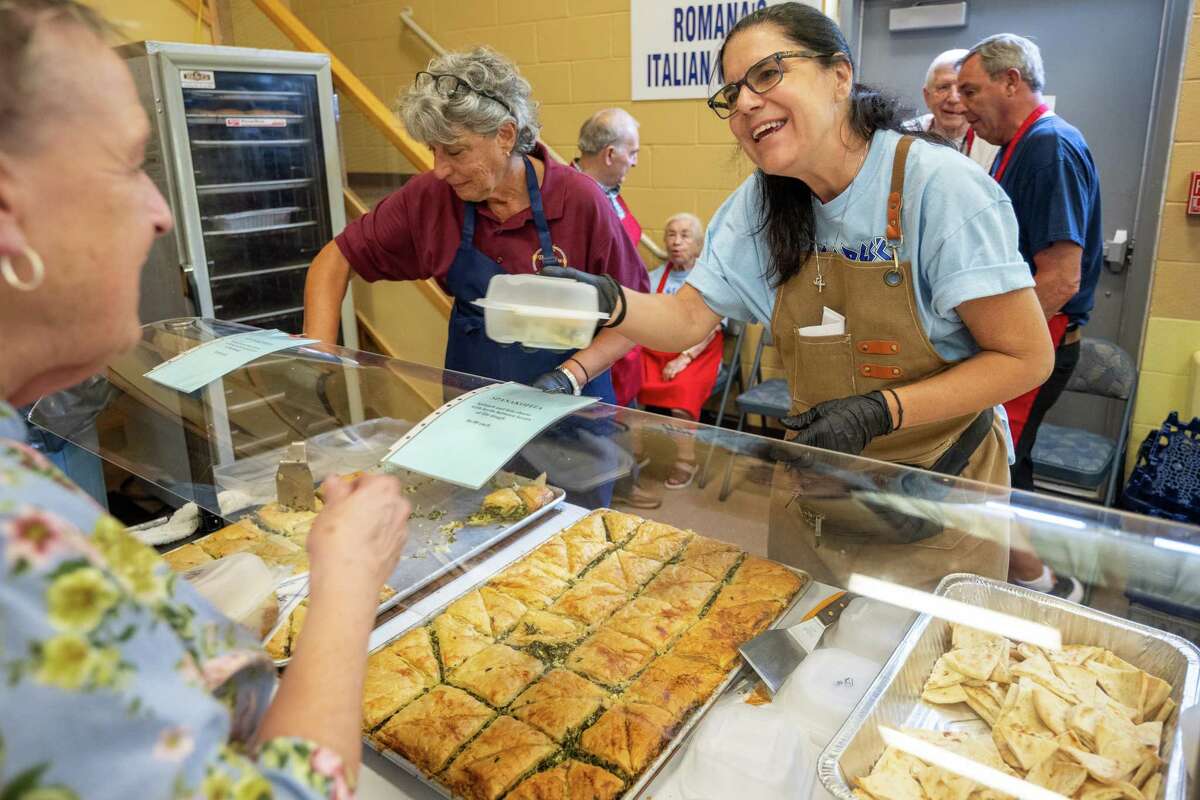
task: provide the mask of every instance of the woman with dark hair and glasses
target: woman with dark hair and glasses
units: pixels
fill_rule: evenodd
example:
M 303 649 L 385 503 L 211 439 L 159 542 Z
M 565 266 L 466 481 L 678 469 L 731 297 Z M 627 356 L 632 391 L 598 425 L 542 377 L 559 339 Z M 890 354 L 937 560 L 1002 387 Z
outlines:
M 482 311 L 471 302 L 483 296 L 493 275 L 538 272 L 543 266 L 560 265 L 610 277 L 617 283 L 639 291 L 648 290 L 646 268 L 593 180 L 551 159 L 537 139 L 540 128 L 530 86 L 510 60 L 488 48 L 480 48 L 468 53 L 450 53 L 433 59 L 400 99 L 400 116 L 408 133 L 431 149 L 435 168 L 413 178 L 325 246 L 309 269 L 305 294 L 305 333 L 328 342 L 336 340 L 340 307 L 352 271 L 366 281 L 435 279 L 454 300 L 444 367 L 489 378 L 536 384 L 548 390 L 588 394 L 614 403 L 609 367 L 633 346 L 616 331 L 605 331 L 584 351 L 565 353 L 499 345 L 485 337 Z
M 1006 485 L 1011 444 L 1000 404 L 1046 379 L 1053 355 L 1028 270 L 1018 251 L 1016 220 L 1004 191 L 954 149 L 900 131 L 904 116 L 895 101 L 855 82 L 855 66 L 843 34 L 829 17 L 797 2 L 768 6 L 740 20 L 723 43 L 718 60 L 726 82 L 708 101 L 758 168 L 722 205 L 708 226 L 705 248 L 685 287 L 672 296 L 624 292 L 605 279 L 570 273 L 601 288 L 616 330 L 638 343 L 661 351 L 678 351 L 702 340 L 723 315 L 770 325 L 791 385 L 792 415 L 782 420 L 796 442 Z M 1004 577 L 1007 543 L 963 538 L 965 534 L 928 525 L 899 539 L 926 551 L 925 565 L 913 564 L 916 551 L 853 537 L 821 536 L 821 515 L 777 491 L 771 542 L 773 555 L 806 565 L 825 562 L 836 576 L 855 566 L 886 575 L 894 564 L 913 582 L 927 569 L 934 581 L 950 567 Z

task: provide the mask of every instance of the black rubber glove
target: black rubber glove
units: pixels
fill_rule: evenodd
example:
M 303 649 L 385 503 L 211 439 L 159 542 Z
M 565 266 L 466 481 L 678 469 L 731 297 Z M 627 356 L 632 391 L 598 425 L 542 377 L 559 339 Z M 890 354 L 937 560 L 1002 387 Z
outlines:
M 543 374 L 533 381 L 532 387 L 539 389 L 546 393 L 574 395 L 574 389 L 567 377 L 561 370 L 557 369 Z
M 803 445 L 809 445 L 852 455 L 859 455 L 875 437 L 891 433 L 894 429 L 890 411 L 885 398 L 879 390 L 866 394 L 831 400 L 818 404 L 802 414 L 781 418 L 781 422 L 787 429 L 799 432 L 791 441 Z
M 609 315 L 609 320 L 602 320 L 598 323 L 597 328 L 606 327 L 608 323 L 612 323 L 614 314 L 617 309 L 624 306 L 624 296 L 622 287 L 615 279 L 608 275 L 587 273 L 576 269 L 554 266 L 546 266 L 539 272 L 543 276 L 569 279 L 593 286 L 597 289 L 599 304 L 598 310 Z

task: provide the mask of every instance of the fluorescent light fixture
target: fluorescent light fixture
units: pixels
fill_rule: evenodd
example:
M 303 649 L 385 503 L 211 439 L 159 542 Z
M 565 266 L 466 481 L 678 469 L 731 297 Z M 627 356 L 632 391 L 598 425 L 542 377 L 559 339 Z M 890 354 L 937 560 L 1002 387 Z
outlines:
M 851 575 L 847 585 L 849 592 L 877 600 L 1013 640 L 1027 642 L 1049 650 L 1062 650 L 1062 639 L 1059 629 L 1010 615 L 856 573 Z
M 1010 517 L 1014 516 L 1033 521 L 1047 523 L 1078 530 L 1085 530 L 1088 526 L 1084 521 L 1060 515 L 1012 505 L 995 501 L 985 501 L 984 506 Z
M 885 726 L 879 726 L 878 730 L 886 745 L 909 754 L 932 765 L 949 771 L 995 790 L 1022 800 L 1067 800 L 1064 795 L 1058 793 L 977 762 L 926 741 Z
M 917 30 L 960 27 L 966 26 L 967 2 L 951 2 L 936 4 L 923 3 L 901 8 L 892 8 L 889 13 L 889 31 Z
M 1153 547 L 1185 553 L 1192 555 L 1200 555 L 1200 546 L 1174 540 L 1155 537 L 1153 541 Z

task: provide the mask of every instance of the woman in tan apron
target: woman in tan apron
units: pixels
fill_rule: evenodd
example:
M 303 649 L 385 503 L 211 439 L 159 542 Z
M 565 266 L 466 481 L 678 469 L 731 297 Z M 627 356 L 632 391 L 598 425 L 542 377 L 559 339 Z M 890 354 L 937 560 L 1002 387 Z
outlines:
M 1011 206 L 980 169 L 948 147 L 899 134 L 904 116 L 895 103 L 853 82 L 854 69 L 844 37 L 829 17 L 795 2 L 756 11 L 734 26 L 718 58 L 727 82 L 709 101 L 759 170 L 730 197 L 710 222 L 706 247 L 688 285 L 669 298 L 624 292 L 613 282 L 562 270 L 560 274 L 597 285 L 614 327 L 631 340 L 663 351 L 699 341 L 721 315 L 769 322 L 792 389 L 789 438 L 799 443 L 1007 486 L 1009 446 L 1005 427 L 994 407 L 1046 379 L 1053 353 L 1027 268 L 1019 255 Z M 912 510 L 912 497 L 938 499 L 940 484 L 924 474 L 885 471 L 890 487 L 877 481 L 868 462 L 814 457 L 799 468 L 777 467 L 772 502 L 770 555 L 840 584 L 853 571 L 929 587 L 945 574 L 964 570 L 1003 579 L 1008 565 L 1006 528 L 969 534 L 953 524 L 954 508 Z M 811 329 L 830 319 L 845 318 L 840 330 L 829 335 Z M 811 455 L 795 449 L 793 460 Z

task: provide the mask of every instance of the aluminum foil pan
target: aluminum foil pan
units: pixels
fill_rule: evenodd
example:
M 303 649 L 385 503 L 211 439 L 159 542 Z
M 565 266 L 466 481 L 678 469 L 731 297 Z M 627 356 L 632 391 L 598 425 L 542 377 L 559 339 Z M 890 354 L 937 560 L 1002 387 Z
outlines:
M 1165 732 L 1162 756 L 1167 764 L 1164 800 L 1184 800 L 1187 791 L 1183 749 L 1177 723 L 1179 712 L 1196 704 L 1200 695 L 1200 649 L 1183 638 L 1028 589 L 970 574 L 946 575 L 936 590 L 937 595 L 1018 616 L 1060 629 L 1064 643 L 1098 645 L 1170 683 L 1178 708 Z M 818 759 L 818 775 L 825 788 L 840 800 L 855 800 L 849 780 L 867 775 L 885 748 L 877 729 L 881 726 L 986 732 L 989 727 L 964 705 L 938 706 L 921 701 L 922 688 L 937 659 L 950 648 L 951 631 L 949 622 L 921 614 L 863 698 Z

